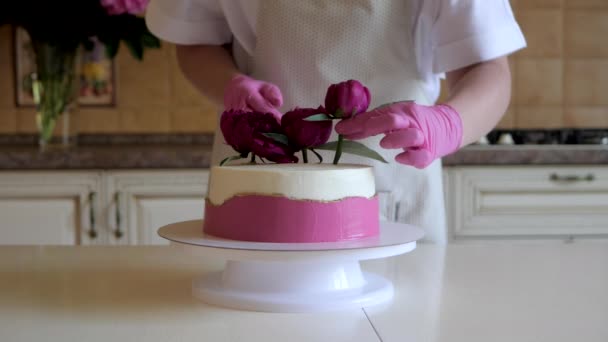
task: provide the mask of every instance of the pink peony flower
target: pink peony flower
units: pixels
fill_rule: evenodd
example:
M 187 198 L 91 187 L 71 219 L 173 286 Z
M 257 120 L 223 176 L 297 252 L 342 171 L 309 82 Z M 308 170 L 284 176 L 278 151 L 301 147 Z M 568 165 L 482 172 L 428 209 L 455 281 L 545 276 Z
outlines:
M 149 0 L 100 0 L 103 7 L 107 10 L 108 14 L 112 15 L 131 14 L 135 15 L 140 14 L 144 12 L 148 4 Z
M 283 133 L 278 119 L 272 113 L 253 112 L 249 112 L 241 110 L 228 110 L 223 112 L 220 121 L 220 128 L 227 144 L 243 156 L 251 152 L 258 156 L 274 162 L 293 162 L 298 160 L 293 154 L 296 153 L 288 146 L 280 143 L 271 138 L 264 136 L 263 133 Z
M 278 142 L 271 138 L 258 134 L 252 139 L 252 151 L 255 155 L 273 162 L 280 163 L 298 163 L 298 158 L 294 155 L 295 151 L 291 147 Z
M 336 114 L 339 108 L 342 112 L 342 118 L 350 118 L 350 117 L 366 111 L 371 101 L 370 91 L 361 83 L 355 80 L 349 80 L 344 82 L 333 84 L 327 90 L 325 101 L 325 106 L 329 113 Z
M 281 125 L 290 143 L 297 149 L 308 148 L 313 148 L 327 142 L 330 136 L 333 124 L 331 120 L 323 121 L 305 121 L 304 119 L 315 114 L 326 113 L 325 109 L 321 106 L 317 108 L 297 108 L 284 114 L 281 120 Z

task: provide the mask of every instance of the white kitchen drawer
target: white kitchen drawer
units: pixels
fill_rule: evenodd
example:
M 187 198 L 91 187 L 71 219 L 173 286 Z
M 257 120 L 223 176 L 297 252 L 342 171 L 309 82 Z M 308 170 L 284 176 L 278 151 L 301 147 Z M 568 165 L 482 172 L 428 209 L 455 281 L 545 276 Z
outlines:
M 500 167 L 454 167 L 449 169 L 449 196 L 447 200 L 450 213 L 450 225 L 453 237 L 546 236 L 573 236 L 608 235 L 608 167 L 596 166 L 592 167 L 582 166 L 502 166 Z

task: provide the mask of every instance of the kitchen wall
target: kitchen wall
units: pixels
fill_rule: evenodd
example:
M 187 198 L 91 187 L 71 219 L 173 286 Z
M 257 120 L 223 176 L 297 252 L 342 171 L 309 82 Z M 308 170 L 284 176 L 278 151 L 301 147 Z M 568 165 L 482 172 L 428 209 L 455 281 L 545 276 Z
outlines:
M 608 0 L 511 0 L 518 21 L 522 27 L 529 46 L 513 56 L 512 63 L 514 80 L 512 104 L 508 113 L 500 124 L 504 128 L 553 128 L 574 127 L 579 128 L 608 127 Z
M 214 107 L 200 95 L 195 90 L 179 72 L 173 45 L 163 42 L 162 50 L 148 50 L 142 63 L 131 57 L 124 45 L 116 60 L 117 92 L 117 105 L 113 108 L 108 107 L 104 108 L 81 107 L 76 115 L 77 133 L 155 133 L 206 132 L 212 131 L 216 123 Z M 12 30 L 3 26 L 0 30 L 0 134 L 13 133 L 36 133 L 33 109 L 29 108 L 16 108 L 14 98 Z
M 524 31 L 529 46 L 511 58 L 513 78 L 513 94 L 511 106 L 500 124 L 500 128 L 551 128 L 574 127 L 581 128 L 608 127 L 608 0 L 511 0 L 517 18 Z M 161 51 L 150 51 L 143 63 L 132 60 L 125 48 L 117 59 L 118 95 L 118 104 L 116 108 L 82 108 L 77 115 L 78 131 L 82 133 L 126 133 L 211 132 L 215 124 L 214 108 L 198 94 L 180 74 L 172 44 L 165 43 Z M 26 133 L 35 132 L 34 117 L 31 109 L 15 108 L 14 104 L 11 37 L 9 28 L 0 28 L 0 133 Z

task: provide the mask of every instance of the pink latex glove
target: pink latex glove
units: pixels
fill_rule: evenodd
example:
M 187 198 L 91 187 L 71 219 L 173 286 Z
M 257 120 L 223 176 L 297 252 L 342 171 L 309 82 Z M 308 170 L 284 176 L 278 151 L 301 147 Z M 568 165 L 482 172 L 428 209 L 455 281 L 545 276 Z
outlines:
M 395 157 L 397 162 L 413 166 L 420 169 L 424 168 L 431 164 L 435 159 L 440 158 L 455 151 L 460 147 L 462 138 L 462 123 L 459 113 L 450 106 L 445 104 L 430 106 L 419 105 L 412 101 L 407 101 L 393 104 L 360 114 L 350 119 L 340 121 L 336 126 L 336 132 L 343 135 L 346 139 L 356 140 L 380 134 L 385 135 L 380 142 L 380 147 L 388 149 L 403 149 L 404 151 Z
M 282 93 L 276 85 L 266 82 L 257 80 L 244 75 L 238 75 L 231 80 L 227 86 L 224 93 L 224 105 L 226 109 L 235 109 L 256 111 L 263 112 L 269 112 L 274 114 L 279 118 L 282 116 L 278 109 L 283 103 Z

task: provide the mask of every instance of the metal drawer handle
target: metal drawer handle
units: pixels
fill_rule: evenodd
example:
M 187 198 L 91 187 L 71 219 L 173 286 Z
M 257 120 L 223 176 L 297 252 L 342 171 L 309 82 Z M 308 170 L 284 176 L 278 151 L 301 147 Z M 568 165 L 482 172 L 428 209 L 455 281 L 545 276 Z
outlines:
M 590 182 L 595 180 L 595 178 L 594 174 L 588 174 L 584 176 L 578 175 L 559 175 L 555 173 L 554 173 L 550 175 L 550 180 L 554 181 L 567 182 L 579 182 L 586 181 Z
M 115 220 L 116 228 L 114 232 L 114 236 L 118 239 L 122 238 L 124 234 L 121 230 L 121 224 L 120 203 L 120 192 L 116 192 L 114 195 L 115 205 L 116 206 L 115 213 Z
M 94 239 L 98 236 L 95 226 L 96 217 L 95 216 L 95 201 L 94 201 L 96 194 L 96 192 L 90 192 L 88 198 L 89 196 L 89 203 L 90 207 L 89 214 L 89 219 L 90 227 L 88 232 L 88 236 L 92 239 Z

